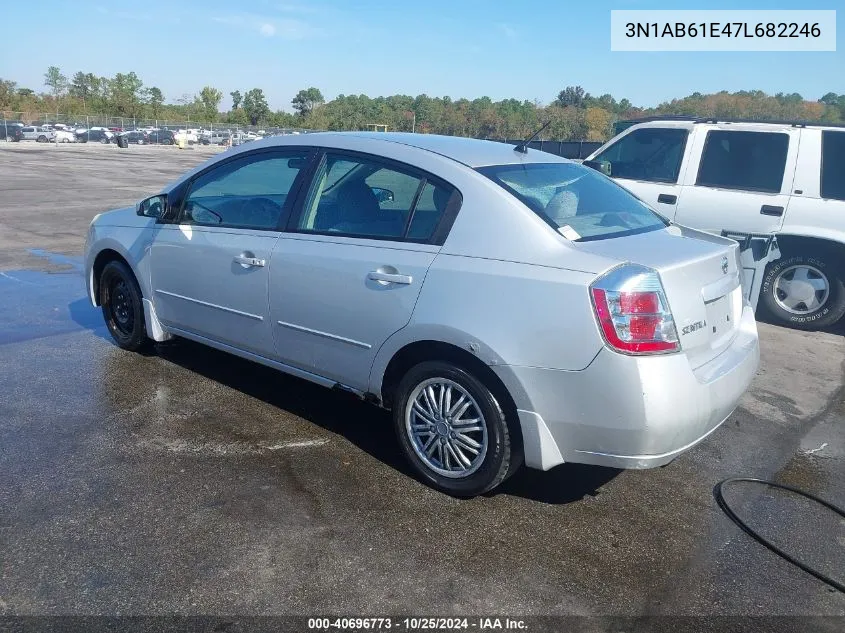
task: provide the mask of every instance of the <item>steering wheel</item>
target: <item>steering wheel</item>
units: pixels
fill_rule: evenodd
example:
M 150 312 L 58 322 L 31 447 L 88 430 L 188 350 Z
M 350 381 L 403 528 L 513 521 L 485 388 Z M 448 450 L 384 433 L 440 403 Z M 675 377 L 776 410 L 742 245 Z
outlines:
M 243 224 L 265 228 L 273 228 L 277 224 L 281 208 L 278 204 L 266 197 L 257 197 L 245 200 L 241 208 L 241 212 L 243 217 Z

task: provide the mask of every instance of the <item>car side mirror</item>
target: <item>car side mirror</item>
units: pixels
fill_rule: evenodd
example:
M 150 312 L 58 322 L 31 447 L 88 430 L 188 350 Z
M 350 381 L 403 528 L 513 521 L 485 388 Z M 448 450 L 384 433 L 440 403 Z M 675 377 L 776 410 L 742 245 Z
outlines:
M 607 176 L 611 176 L 611 163 L 608 161 L 584 160 L 582 164 L 590 168 L 600 172 Z
M 147 217 L 159 219 L 163 217 L 167 207 L 167 194 L 161 194 L 150 197 L 139 202 L 136 208 L 137 215 Z
M 371 187 L 371 190 L 376 197 L 379 203 L 387 202 L 391 202 L 395 200 L 394 192 L 388 189 L 377 187 Z

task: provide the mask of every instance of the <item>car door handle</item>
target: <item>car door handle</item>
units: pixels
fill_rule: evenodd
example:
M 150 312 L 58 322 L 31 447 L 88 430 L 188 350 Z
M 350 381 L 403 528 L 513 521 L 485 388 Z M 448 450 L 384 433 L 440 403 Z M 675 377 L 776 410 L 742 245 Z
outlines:
M 784 208 L 782 206 L 762 205 L 760 212 L 762 215 L 775 216 L 782 216 L 784 212 Z
M 670 194 L 659 194 L 657 200 L 658 203 L 671 204 L 676 204 L 677 200 L 677 196 Z
M 233 258 L 234 262 L 239 264 L 245 268 L 254 267 L 263 267 L 266 265 L 266 261 L 247 254 L 241 254 Z
M 367 278 L 374 281 L 386 283 L 404 284 L 405 285 L 411 284 L 413 280 L 412 276 L 395 273 L 388 273 L 377 271 L 372 271 L 368 273 Z

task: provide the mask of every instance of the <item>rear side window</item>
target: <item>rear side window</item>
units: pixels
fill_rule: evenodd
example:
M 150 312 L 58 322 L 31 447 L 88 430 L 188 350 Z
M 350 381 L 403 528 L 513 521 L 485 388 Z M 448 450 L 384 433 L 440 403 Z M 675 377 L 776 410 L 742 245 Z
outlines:
M 568 239 L 584 241 L 616 237 L 661 229 L 667 225 L 663 219 L 628 191 L 594 170 L 572 163 L 525 163 L 477 168 L 480 172 L 512 194 Z
M 695 185 L 729 189 L 775 193 L 780 192 L 783 180 L 789 141 L 788 134 L 778 133 L 715 130 L 708 132 Z
M 612 177 L 644 181 L 674 183 L 678 180 L 688 134 L 687 129 L 646 127 L 635 130 L 621 138 L 594 158 L 598 161 L 605 161 L 610 163 Z
M 298 231 L 363 238 L 426 242 L 432 238 L 455 192 L 453 188 L 429 179 L 425 174 L 393 164 L 388 165 L 367 157 L 354 157 L 327 153 L 326 158 L 317 172 L 297 227 Z
M 822 136 L 821 194 L 822 198 L 841 200 L 845 200 L 845 132 L 823 131 Z

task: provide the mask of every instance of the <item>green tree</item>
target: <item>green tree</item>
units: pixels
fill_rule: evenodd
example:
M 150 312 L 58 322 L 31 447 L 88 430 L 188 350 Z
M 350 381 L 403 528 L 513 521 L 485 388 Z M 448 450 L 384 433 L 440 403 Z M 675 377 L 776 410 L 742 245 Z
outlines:
M 54 98 L 58 98 L 66 93 L 68 85 L 68 81 L 66 76 L 61 73 L 59 67 L 53 66 L 49 66 L 44 76 L 44 84 L 50 88 L 51 93 Z
M 237 110 L 242 101 L 242 96 L 239 90 L 234 91 L 229 93 L 232 99 L 232 109 Z
M 212 122 L 216 121 L 219 113 L 218 108 L 224 94 L 219 90 L 210 86 L 204 86 L 200 93 L 200 99 L 202 103 L 205 117 L 207 121 Z
M 0 106 L 11 106 L 13 100 L 16 94 L 17 83 L 13 81 L 0 79 Z
M 558 94 L 555 104 L 562 107 L 582 107 L 586 98 L 590 97 L 581 86 L 568 86 Z
M 259 121 L 265 119 L 271 113 L 262 89 L 258 88 L 254 88 L 246 93 L 243 98 L 243 108 L 252 125 L 257 125 Z
M 118 116 L 140 116 L 142 112 L 143 83 L 134 71 L 127 74 L 117 73 L 108 83 L 109 100 L 114 114 Z
M 324 103 L 324 98 L 320 90 L 314 87 L 307 88 L 309 89 L 300 90 L 292 100 L 292 105 L 301 117 L 307 117 L 315 108 Z
M 152 116 L 157 119 L 161 113 L 164 100 L 163 92 L 157 87 L 150 87 L 147 92 L 148 103 L 149 103 Z

